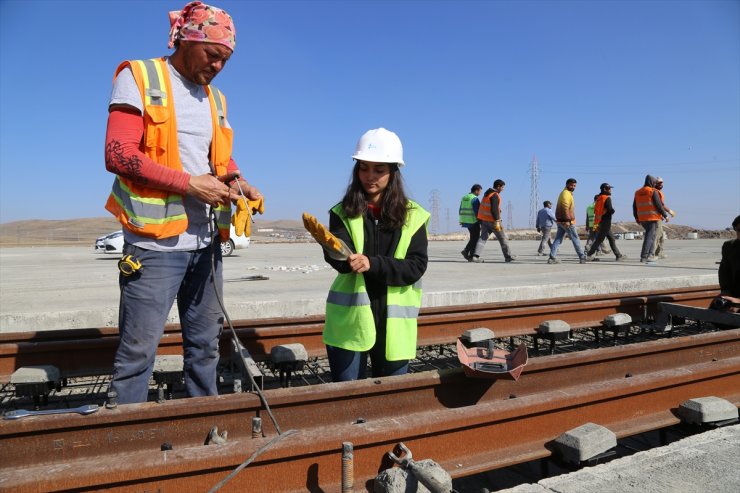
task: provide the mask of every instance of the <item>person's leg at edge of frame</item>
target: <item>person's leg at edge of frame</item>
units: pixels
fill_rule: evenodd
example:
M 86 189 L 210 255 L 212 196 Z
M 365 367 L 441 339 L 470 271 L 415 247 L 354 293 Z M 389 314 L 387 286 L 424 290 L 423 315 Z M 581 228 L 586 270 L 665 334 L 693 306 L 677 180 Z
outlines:
M 332 381 L 337 382 L 358 380 L 367 378 L 367 352 L 359 352 L 347 350 L 338 347 L 326 345 L 326 350 L 332 376 Z
M 119 311 L 119 320 L 120 342 L 114 358 L 112 378 L 110 390 L 117 393 L 117 400 L 119 404 L 146 402 L 157 348 L 170 310 L 173 304 L 187 267 L 186 253 L 145 250 L 127 244 L 124 248 L 124 254 L 131 254 L 137 257 L 144 267 L 137 273 L 130 277 L 119 276 L 121 295 Z
M 221 297 L 223 291 L 221 248 L 207 247 L 190 253 L 190 264 L 188 268 L 188 274 L 179 290 L 177 300 L 183 339 L 184 369 L 184 379 L 187 392 L 190 397 L 214 395 L 218 395 L 218 386 L 217 369 L 219 358 L 219 338 L 223 329 L 224 317 L 214 287 L 214 283 Z M 215 279 L 213 276 L 211 258 L 215 250 Z

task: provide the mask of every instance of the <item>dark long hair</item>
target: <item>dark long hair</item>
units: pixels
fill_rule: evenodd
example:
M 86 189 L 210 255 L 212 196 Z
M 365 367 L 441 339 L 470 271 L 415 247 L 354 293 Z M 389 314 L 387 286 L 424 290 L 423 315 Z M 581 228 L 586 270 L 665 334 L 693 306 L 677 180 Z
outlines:
M 393 230 L 400 229 L 405 223 L 408 206 L 408 200 L 405 190 L 402 176 L 396 164 L 389 164 L 390 174 L 388 185 L 383 194 L 381 201 L 381 218 L 379 224 L 384 230 Z M 352 174 L 352 179 L 342 200 L 342 206 L 348 217 L 356 217 L 366 213 L 368 206 L 367 198 L 359 177 L 359 162 L 355 162 Z

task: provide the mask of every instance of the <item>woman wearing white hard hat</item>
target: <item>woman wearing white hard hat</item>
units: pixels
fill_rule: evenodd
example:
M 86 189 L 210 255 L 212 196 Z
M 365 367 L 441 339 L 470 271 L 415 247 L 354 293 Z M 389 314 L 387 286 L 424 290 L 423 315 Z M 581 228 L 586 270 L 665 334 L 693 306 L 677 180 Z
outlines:
M 430 214 L 406 196 L 400 169 L 404 164 L 402 143 L 396 134 L 383 128 L 367 131 L 359 140 L 352 157 L 355 161 L 351 181 L 342 200 L 330 210 L 329 229 L 355 252 L 345 260 L 335 260 L 325 253 L 325 260 L 339 273 L 329 291 L 326 308 L 326 321 L 323 336 L 334 382 L 366 378 L 367 360 L 369 355 L 373 377 L 405 374 L 408 370 L 408 361 L 415 358 L 417 321 L 421 300 L 421 278 L 427 268 L 427 225 Z

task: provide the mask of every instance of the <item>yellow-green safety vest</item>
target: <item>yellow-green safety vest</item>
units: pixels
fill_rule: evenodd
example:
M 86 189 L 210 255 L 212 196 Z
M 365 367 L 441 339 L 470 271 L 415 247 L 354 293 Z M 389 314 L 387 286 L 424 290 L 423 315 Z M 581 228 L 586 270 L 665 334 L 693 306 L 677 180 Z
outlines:
M 331 287 L 327 298 L 325 326 L 323 334 L 323 342 L 328 345 L 358 352 L 368 351 L 374 346 L 376 339 L 375 324 L 363 274 L 348 273 L 338 275 Z M 387 361 L 410 360 L 416 357 L 417 320 L 422 298 L 421 279 L 412 285 L 402 286 L 388 286 L 387 291 L 386 346 L 385 351 Z M 401 230 L 400 239 L 393 258 L 401 259 L 405 257 L 413 235 L 422 227 L 426 228 L 430 214 L 415 202 L 409 201 L 408 210 L 405 223 Z M 363 216 L 348 218 L 340 203 L 331 210 L 341 218 L 351 237 L 357 253 L 362 253 L 364 242 Z
M 471 192 L 462 197 L 461 202 L 459 208 L 459 224 L 473 224 L 477 223 L 477 218 L 473 206 L 473 200 L 477 198 L 477 196 Z

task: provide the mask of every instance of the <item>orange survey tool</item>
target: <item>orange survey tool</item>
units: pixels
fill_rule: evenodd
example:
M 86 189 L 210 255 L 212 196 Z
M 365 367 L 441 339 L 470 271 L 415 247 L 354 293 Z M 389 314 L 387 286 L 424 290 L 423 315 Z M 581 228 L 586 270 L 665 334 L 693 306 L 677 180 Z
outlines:
M 337 260 L 345 260 L 353 253 L 344 241 L 334 235 L 322 224 L 318 221 L 316 217 L 304 211 L 303 216 L 303 223 L 305 228 L 313 237 L 327 252 L 329 256 Z

